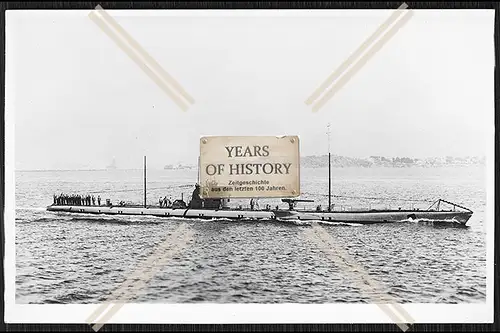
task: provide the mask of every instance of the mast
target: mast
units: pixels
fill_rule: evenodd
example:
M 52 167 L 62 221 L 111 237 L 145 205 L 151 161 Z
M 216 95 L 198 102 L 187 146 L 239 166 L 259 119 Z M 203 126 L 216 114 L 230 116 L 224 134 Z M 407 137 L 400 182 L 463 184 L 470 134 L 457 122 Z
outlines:
M 197 183 L 200 184 L 200 155 L 198 158 L 198 163 L 197 178 L 198 176 L 197 180 Z
M 144 208 L 146 208 L 146 200 L 147 202 L 146 197 L 147 199 L 146 190 L 146 156 L 144 156 Z
M 328 211 L 331 211 L 331 162 L 330 143 L 330 124 L 329 122 L 327 127 L 328 129 L 327 135 L 328 133 Z

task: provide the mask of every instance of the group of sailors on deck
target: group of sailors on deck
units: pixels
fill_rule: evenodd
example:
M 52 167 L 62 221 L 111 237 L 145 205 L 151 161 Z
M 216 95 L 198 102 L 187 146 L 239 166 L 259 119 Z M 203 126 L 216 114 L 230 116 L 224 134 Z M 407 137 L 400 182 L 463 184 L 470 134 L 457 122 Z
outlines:
M 172 203 L 171 198 L 167 198 L 166 196 L 163 198 L 159 197 L 159 206 L 162 207 L 166 208 L 170 208 L 172 207 Z
M 78 205 L 82 206 L 83 205 L 87 206 L 96 205 L 96 199 L 99 206 L 101 205 L 101 198 L 98 194 L 97 198 L 93 195 L 68 194 L 58 194 L 60 195 L 54 194 L 54 205 Z

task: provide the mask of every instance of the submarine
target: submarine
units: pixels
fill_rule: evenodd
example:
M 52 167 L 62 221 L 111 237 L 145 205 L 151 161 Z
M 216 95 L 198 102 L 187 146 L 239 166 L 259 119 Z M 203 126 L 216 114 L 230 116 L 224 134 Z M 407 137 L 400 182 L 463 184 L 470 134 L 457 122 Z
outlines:
M 290 205 L 288 209 L 274 209 L 266 208 L 262 209 L 206 207 L 200 208 L 194 208 L 184 205 L 163 208 L 155 206 L 113 205 L 105 206 L 49 205 L 46 210 L 54 212 L 120 215 L 146 215 L 160 217 L 192 218 L 211 219 L 250 220 L 309 221 L 320 221 L 367 224 L 398 222 L 414 220 L 457 223 L 464 226 L 473 214 L 472 210 L 438 198 L 437 203 L 450 203 L 454 209 L 442 210 L 435 209 L 419 210 L 364 210 L 342 211 L 304 210 L 296 209 L 295 204 L 304 200 L 281 199 Z M 456 208 L 463 208 L 463 210 L 456 210 Z M 180 202 L 176 200 L 174 204 Z
M 295 198 L 282 198 L 281 202 L 286 203 L 288 208 L 272 207 L 268 205 L 260 210 L 253 207 L 231 207 L 227 206 L 228 200 L 224 198 L 218 199 L 214 198 L 204 199 L 200 197 L 200 186 L 196 183 L 191 199 L 186 203 L 182 198 L 162 206 L 147 205 L 146 194 L 146 157 L 144 157 L 144 205 L 131 205 L 123 203 L 116 205 L 112 204 L 108 199 L 105 205 L 97 205 L 89 203 L 85 205 L 57 201 L 54 197 L 54 203 L 46 208 L 48 211 L 55 212 L 115 215 L 142 215 L 160 217 L 170 217 L 186 219 L 217 219 L 265 221 L 322 221 L 357 224 L 372 224 L 402 222 L 411 220 L 443 223 L 450 223 L 465 226 L 473 214 L 472 210 L 458 204 L 442 199 L 437 199 L 431 206 L 424 210 L 416 209 L 406 210 L 396 209 L 364 209 L 336 211 L 332 209 L 331 198 L 331 156 L 329 152 L 329 164 L 328 207 L 325 209 L 318 206 L 314 209 L 298 208 L 297 204 L 303 202 L 315 202 L 310 200 Z

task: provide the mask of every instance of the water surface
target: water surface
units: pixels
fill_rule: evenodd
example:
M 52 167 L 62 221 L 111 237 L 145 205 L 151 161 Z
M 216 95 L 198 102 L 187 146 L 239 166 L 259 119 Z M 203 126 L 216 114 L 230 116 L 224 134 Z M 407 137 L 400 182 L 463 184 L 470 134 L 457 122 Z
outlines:
M 373 295 L 360 288 L 353 273 L 347 273 L 320 249 L 305 233 L 311 226 L 304 224 L 215 220 L 181 220 L 173 218 L 104 216 L 47 212 L 44 207 L 51 204 L 53 193 L 98 193 L 104 199 L 142 203 L 142 170 L 113 170 L 109 171 L 70 171 L 16 172 L 16 303 L 98 303 L 103 301 L 166 239 L 185 222 L 194 234 L 186 249 L 169 260 L 140 292 L 133 302 L 299 303 L 370 302 Z M 374 293 L 384 293 L 403 303 L 472 303 L 485 301 L 486 289 L 485 213 L 486 201 L 484 169 L 480 167 L 444 168 L 346 168 L 333 170 L 333 194 L 343 196 L 333 198 L 337 209 L 360 207 L 413 207 L 427 208 L 433 200 L 441 198 L 467 206 L 475 212 L 467 228 L 408 221 L 394 224 L 364 225 L 326 223 L 321 225 L 333 238 L 382 288 Z M 148 175 L 148 204 L 156 204 L 160 196 L 184 197 L 186 201 L 196 180 L 196 170 L 149 170 Z M 302 169 L 302 190 L 305 198 L 317 200 L 314 205 L 327 203 L 327 169 Z M 351 197 L 376 197 L 387 200 L 371 200 Z M 394 199 L 430 200 L 421 203 Z M 233 199 L 232 204 L 248 204 Z M 281 203 L 272 199 L 272 206 Z M 262 200 L 261 206 L 269 202 Z

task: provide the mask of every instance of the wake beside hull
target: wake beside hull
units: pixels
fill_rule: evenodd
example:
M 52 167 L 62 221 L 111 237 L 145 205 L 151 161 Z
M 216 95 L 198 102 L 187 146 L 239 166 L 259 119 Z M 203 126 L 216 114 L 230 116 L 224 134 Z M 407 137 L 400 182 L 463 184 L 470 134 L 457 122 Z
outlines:
M 355 223 L 362 223 L 366 224 L 373 223 L 380 223 L 399 222 L 409 220 L 419 220 L 440 221 L 444 222 L 446 221 L 464 224 L 469 220 L 472 215 L 470 212 L 451 212 L 441 211 L 437 212 L 429 211 L 373 211 L 369 212 L 296 212 L 297 214 L 290 218 L 294 218 L 307 221 L 308 220 L 321 220 L 334 222 Z M 281 219 L 288 219 L 288 216 L 282 216 Z

